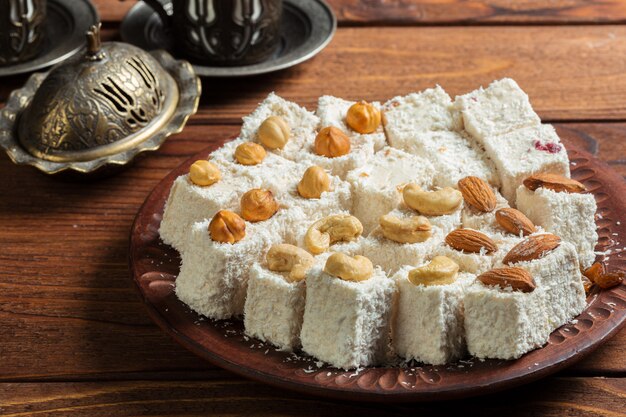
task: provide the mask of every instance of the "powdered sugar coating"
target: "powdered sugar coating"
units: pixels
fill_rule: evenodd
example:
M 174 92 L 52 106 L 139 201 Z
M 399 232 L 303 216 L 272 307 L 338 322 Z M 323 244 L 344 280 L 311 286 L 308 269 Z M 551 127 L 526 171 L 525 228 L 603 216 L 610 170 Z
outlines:
M 590 267 L 595 258 L 595 247 L 598 241 L 597 227 L 594 218 L 597 208 L 596 202 L 593 195 L 587 194 L 557 192 L 544 188 L 539 188 L 534 191 L 529 190 L 524 186 L 520 186 L 517 190 L 517 207 L 526 214 L 529 219 L 546 230 L 575 245 L 581 265 L 585 268 Z
M 499 265 L 506 254 L 521 238 L 504 232 L 495 221 L 495 211 L 484 215 L 464 206 L 451 215 L 429 217 L 434 235 L 424 243 L 402 244 L 385 239 L 377 223 L 381 214 L 392 213 L 402 218 L 418 214 L 403 205 L 399 189 L 404 182 L 416 182 L 426 189 L 448 186 L 456 187 L 458 180 L 472 174 L 484 179 L 496 188 L 498 208 L 509 206 L 497 189 L 513 203 L 518 185 L 531 172 L 558 172 L 569 176 L 567 155 L 551 125 L 540 125 L 527 97 L 511 79 L 493 83 L 489 88 L 458 97 L 454 105 L 441 87 L 392 99 L 383 106 L 386 135 L 392 147 L 385 148 L 385 135 L 382 128 L 370 135 L 359 135 L 345 124 L 345 114 L 353 102 L 329 96 L 320 97 L 316 114 L 272 94 L 249 116 L 245 117 L 240 138 L 215 151 L 210 158 L 225 173 L 224 186 L 234 177 L 244 185 L 232 187 L 231 194 L 215 185 L 203 191 L 211 196 L 199 199 L 196 208 L 172 188 L 170 212 L 182 213 L 175 229 L 192 244 L 177 244 L 184 260 L 176 290 L 179 297 L 197 312 L 216 319 L 241 315 L 247 290 L 250 304 L 246 327 L 249 334 L 287 350 L 299 347 L 299 318 L 309 313 L 309 325 L 302 328 L 305 351 L 335 366 L 348 369 L 387 362 L 389 351 L 386 345 L 393 315 L 402 311 L 405 317 L 430 317 L 420 328 L 433 337 L 422 340 L 409 330 L 395 334 L 398 347 L 404 334 L 409 340 L 395 349 L 404 357 L 435 364 L 449 362 L 464 355 L 463 340 L 467 338 L 471 353 L 480 358 L 514 358 L 544 343 L 551 330 L 578 314 L 585 305 L 575 258 L 577 249 L 588 263 L 588 249 L 565 244 L 554 255 L 524 266 L 538 283 L 535 291 L 527 294 L 493 288 L 474 282 L 474 276 Z M 352 242 L 338 243 L 317 257 L 317 265 L 304 283 L 292 284 L 262 266 L 264 254 L 273 243 L 290 243 L 303 247 L 305 233 L 314 221 L 331 214 L 352 212 L 365 225 L 365 234 Z M 224 207 L 237 211 L 239 196 L 249 188 L 266 188 L 272 191 L 281 208 L 269 221 L 247 224 L 247 238 L 228 247 L 211 241 L 207 232 L 208 214 Z M 400 268 L 408 269 L 425 263 L 436 255 L 446 255 L 460 265 L 462 281 L 447 288 L 411 288 L 405 291 L 414 297 L 406 309 L 395 310 L 394 292 L 408 282 L 388 279 Z M 269 151 L 262 164 L 244 167 L 233 159 L 236 146 L 246 141 L 256 141 L 256 129 L 268 115 L 278 115 L 288 120 L 292 139 L 283 150 Z M 368 256 L 377 267 L 374 278 L 361 283 L 348 283 L 323 273 L 323 264 L 333 251 Z M 463 253 L 444 244 L 445 235 L 459 226 L 478 229 L 492 238 L 498 249 L 493 253 Z M 350 154 L 331 159 L 314 154 L 313 146 L 315 135 L 322 126 L 337 126 L 350 137 L 352 148 Z M 320 199 L 302 199 L 295 188 L 305 169 L 314 164 L 324 167 L 331 176 L 332 191 L 323 193 Z M 580 222 L 593 221 L 594 207 L 586 200 L 580 204 Z M 167 223 L 164 218 L 163 237 L 169 244 Z M 548 219 L 534 222 L 547 230 Z M 532 207 L 519 208 L 531 218 Z M 585 230 L 583 240 L 594 237 L 593 232 Z M 202 220 L 191 228 L 182 224 Z M 568 236 L 565 241 L 574 241 L 577 236 Z M 250 276 L 255 284 L 247 287 Z
M 467 94 L 455 97 L 454 107 L 462 116 L 465 130 L 478 139 L 500 135 L 526 127 L 539 125 L 540 119 L 532 108 L 528 96 L 515 81 L 509 78 L 493 81 L 486 89 L 480 88 Z
M 392 326 L 392 341 L 394 350 L 396 354 L 408 361 L 413 359 L 426 364 L 438 365 L 453 362 L 465 356 L 466 352 L 465 336 L 463 320 L 463 302 L 465 287 L 472 283 L 476 277 L 472 274 L 460 273 L 454 283 L 446 285 L 415 285 L 408 280 L 408 272 L 415 267 L 405 266 L 398 271 L 393 277 L 398 289 L 397 309 Z
M 301 335 L 302 346 L 304 351 L 338 368 L 350 369 L 381 364 L 386 362 L 390 331 L 390 316 L 393 298 L 396 290 L 393 282 L 379 269 L 375 270 L 374 274 L 370 279 L 360 282 L 348 282 L 326 274 L 321 268 L 313 268 L 307 276 L 307 298 Z
M 391 211 L 401 203 L 402 199 L 401 188 L 408 183 L 417 184 L 426 189 L 430 188 L 435 171 L 432 164 L 427 160 L 390 147 L 386 147 L 371 158 L 367 165 L 353 170 L 347 177 L 347 181 L 351 184 L 353 197 L 352 213 L 361 220 L 366 234 L 378 225 L 379 217 Z

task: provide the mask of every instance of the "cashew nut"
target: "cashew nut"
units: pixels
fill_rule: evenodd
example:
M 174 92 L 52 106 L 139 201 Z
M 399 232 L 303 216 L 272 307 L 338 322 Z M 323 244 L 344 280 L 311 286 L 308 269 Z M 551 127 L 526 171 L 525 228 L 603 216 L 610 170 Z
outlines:
M 314 257 L 308 252 L 301 248 L 288 244 L 276 244 L 270 248 L 266 256 L 268 267 L 271 271 L 284 272 L 288 272 L 288 278 L 290 282 L 296 282 L 304 279 L 308 270 L 314 265 Z
M 356 217 L 346 214 L 338 214 L 329 216 L 321 219 L 311 225 L 307 231 L 305 237 L 305 245 L 310 252 L 314 254 L 319 254 L 325 252 L 332 244 L 342 241 L 352 241 L 359 237 L 363 231 L 363 227 L 360 221 Z
M 334 253 L 327 259 L 324 270 L 327 274 L 337 277 L 346 281 L 363 281 L 369 279 L 373 273 L 373 264 L 368 258 L 359 255 L 351 257 L 343 253 Z
M 408 278 L 410 282 L 416 285 L 444 285 L 453 283 L 456 279 L 459 269 L 459 265 L 451 259 L 445 256 L 437 256 L 432 259 L 430 263 L 421 267 L 409 271 Z
M 388 239 L 401 243 L 414 243 L 423 242 L 431 237 L 432 233 L 431 229 L 431 225 L 428 219 L 422 216 L 413 216 L 409 218 L 401 218 L 388 214 L 380 217 L 379 221 L 383 235 Z
M 403 188 L 403 197 L 406 205 L 424 215 L 431 216 L 436 216 L 453 213 L 458 208 L 463 200 L 461 192 L 450 187 L 446 187 L 435 191 L 425 191 L 415 184 L 409 184 Z

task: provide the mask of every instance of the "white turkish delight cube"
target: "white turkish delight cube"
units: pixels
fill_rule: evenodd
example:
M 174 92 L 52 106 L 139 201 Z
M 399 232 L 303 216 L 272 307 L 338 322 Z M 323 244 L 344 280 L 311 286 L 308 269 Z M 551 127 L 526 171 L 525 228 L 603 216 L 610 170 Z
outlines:
M 307 353 L 338 368 L 350 369 L 381 364 L 385 362 L 388 353 L 391 313 L 395 291 L 395 284 L 379 268 L 375 269 L 372 277 L 364 281 L 358 282 L 345 281 L 325 273 L 322 268 L 315 267 L 307 275 L 306 303 L 301 334 L 302 349 Z
M 557 248 L 549 252 L 539 259 L 511 264 L 510 266 L 520 267 L 527 270 L 531 274 L 537 285 L 546 292 L 546 308 L 551 331 L 565 324 L 582 312 L 586 306 L 586 296 L 582 280 L 576 248 L 570 242 L 562 242 Z M 500 261 L 498 267 L 504 266 Z
M 250 270 L 244 313 L 244 325 L 246 334 L 272 344 L 285 351 L 292 351 L 300 346 L 300 333 L 304 311 L 306 285 L 304 280 L 292 282 L 286 278 L 286 273 L 275 272 L 267 269 L 263 263 L 255 263 Z
M 463 300 L 465 288 L 474 281 L 475 275 L 466 273 L 459 273 L 454 283 L 443 285 L 416 285 L 408 280 L 408 273 L 414 267 L 403 267 L 393 276 L 398 288 L 397 306 L 392 326 L 392 343 L 395 353 L 406 360 L 415 360 L 426 364 L 439 365 L 453 362 L 463 357 L 466 352 L 463 318 Z
M 177 177 L 172 186 L 165 207 L 159 231 L 162 240 L 179 251 L 183 252 L 193 224 L 204 219 L 210 219 L 221 209 L 234 210 L 239 207 L 239 202 L 242 194 L 249 190 L 260 186 L 260 179 L 256 179 L 245 176 L 236 176 L 232 172 L 222 169 L 222 178 L 217 182 L 209 186 L 199 186 L 190 181 L 188 174 Z
M 374 265 L 379 266 L 389 274 L 395 273 L 398 269 L 404 265 L 409 265 L 416 266 L 423 263 L 430 258 L 441 242 L 443 237 L 441 230 L 437 228 L 433 228 L 431 237 L 422 242 L 412 243 L 402 243 L 391 240 L 384 236 L 381 228 L 377 227 L 362 241 L 360 249 L 360 254 L 370 259 Z
M 522 128 L 539 125 L 540 119 L 533 109 L 527 95 L 514 80 L 507 78 L 492 82 L 486 89 L 480 88 L 467 94 L 455 97 L 454 107 L 462 116 L 464 129 L 478 140 L 485 138 L 504 134 Z
M 499 179 L 495 171 L 493 164 L 486 155 L 483 149 L 462 133 L 449 131 L 438 131 L 419 133 L 408 131 L 398 135 L 403 138 L 401 149 L 414 155 L 419 156 L 430 161 L 435 168 L 436 172 L 433 184 L 440 187 L 450 186 L 456 188 L 459 180 L 467 176 L 475 176 L 483 179 L 494 186 L 499 186 Z
M 585 268 L 591 266 L 595 259 L 595 247 L 598 241 L 597 227 L 595 223 L 595 215 L 597 207 L 595 199 L 592 194 L 557 192 L 544 188 L 539 188 L 534 191 L 529 190 L 523 185 L 517 189 L 517 207 L 536 225 L 540 226 L 546 231 L 552 233 L 573 244 L 576 248 L 581 265 Z
M 319 124 L 319 118 L 313 113 L 293 102 L 286 100 L 272 92 L 259 105 L 252 113 L 244 117 L 240 137 L 244 141 L 250 141 L 260 143 L 257 134 L 260 125 L 270 116 L 277 116 L 282 118 L 288 125 L 290 129 L 290 136 L 289 140 L 283 148 L 269 151 L 291 160 L 297 161 L 302 151 L 314 138 Z
M 416 93 L 412 93 L 405 96 L 394 97 L 384 104 L 384 125 L 390 145 L 400 149 L 406 149 L 408 145 L 404 142 L 407 138 L 406 132 L 417 133 L 436 131 L 453 131 L 462 129 L 462 121 L 458 112 L 453 111 L 451 97 L 439 86 Z
M 281 242 L 280 236 L 269 229 L 264 222 L 252 223 L 246 222 L 245 238 L 233 244 L 214 241 L 211 237 L 208 228 L 210 221 L 206 220 L 194 224 L 191 228 L 187 250 L 183 252 L 180 272 L 176 280 L 176 293 L 179 299 L 185 303 L 195 311 L 212 319 L 226 319 L 243 314 L 250 268 L 256 262 L 260 262 L 270 246 Z
M 364 142 L 372 143 L 375 151 L 382 149 L 386 144 L 386 139 L 382 123 L 375 132 L 368 134 L 361 134 L 351 129 L 346 122 L 346 116 L 349 109 L 355 102 L 327 95 L 319 97 L 316 113 L 320 121 L 320 128 L 331 126 L 337 127 L 353 139 L 353 143 Z M 373 102 L 372 105 L 380 110 L 381 107 L 379 102 Z
M 294 173 L 278 172 L 272 173 L 272 177 L 280 177 L 281 181 L 265 180 L 271 190 L 276 193 L 282 205 L 289 208 L 298 208 L 303 212 L 307 219 L 320 218 L 341 211 L 347 211 L 351 209 L 352 205 L 352 193 L 350 184 L 336 176 L 330 175 L 330 190 L 322 192 L 320 198 L 306 198 L 301 196 L 298 191 L 298 184 L 301 180 L 306 170 L 309 166 L 305 164 L 299 164 L 297 169 Z
M 389 212 L 398 206 L 402 200 L 401 187 L 409 183 L 419 184 L 423 188 L 430 188 L 435 172 L 431 163 L 427 160 L 390 147 L 386 147 L 371 158 L 367 165 L 356 169 L 347 175 L 347 180 L 352 186 L 353 201 L 352 214 L 362 222 L 365 233 L 368 233 L 378 225 L 379 217 Z
M 538 125 L 531 127 L 520 129 L 498 136 L 487 136 L 481 141 L 489 157 L 494 163 L 501 182 L 501 190 L 503 195 L 511 204 L 515 203 L 517 189 L 526 178 L 536 173 L 551 173 L 570 177 L 569 160 L 565 148 L 551 125 Z
M 479 358 L 508 359 L 517 359 L 527 352 L 540 347 L 547 343 L 551 330 L 548 320 L 545 289 L 538 287 L 532 292 L 527 293 L 491 286 L 487 286 L 477 280 L 467 288 L 464 299 L 464 318 L 465 336 L 469 353 Z

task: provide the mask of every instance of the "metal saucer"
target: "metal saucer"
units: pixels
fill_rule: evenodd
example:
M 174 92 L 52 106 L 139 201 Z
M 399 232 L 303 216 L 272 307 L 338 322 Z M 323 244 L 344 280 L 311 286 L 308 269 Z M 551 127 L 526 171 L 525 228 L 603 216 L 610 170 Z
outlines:
M 36 71 L 53 65 L 62 61 L 71 56 L 83 47 L 85 42 L 85 34 L 88 29 L 99 21 L 98 13 L 88 0 L 48 0 L 47 5 L 46 34 L 43 49 L 38 56 L 33 59 L 13 65 L 0 66 L 0 77 L 14 75 Z
M 197 75 L 208 77 L 239 77 L 263 74 L 280 70 L 296 65 L 309 59 L 322 50 L 331 40 L 336 29 L 336 19 L 330 7 L 322 0 L 285 0 L 281 33 L 281 43 L 274 56 L 263 62 L 252 65 L 228 67 L 221 66 L 211 66 L 195 63 L 191 60 Z M 166 49 L 179 58 L 188 59 L 183 56 L 178 56 L 173 46 L 173 41 L 164 32 L 162 23 L 158 15 L 148 6 L 144 2 L 139 2 L 128 12 L 123 21 L 120 28 L 122 40 L 147 50 L 158 49 Z

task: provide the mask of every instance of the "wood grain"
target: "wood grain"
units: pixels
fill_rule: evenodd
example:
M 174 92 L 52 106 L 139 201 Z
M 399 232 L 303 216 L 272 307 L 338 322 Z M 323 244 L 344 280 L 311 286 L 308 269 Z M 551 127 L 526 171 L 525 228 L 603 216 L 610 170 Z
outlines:
M 626 60 L 626 26 L 604 26 L 549 27 L 466 27 L 387 28 L 383 31 L 376 28 L 347 28 L 339 31 L 327 49 L 311 60 L 293 68 L 263 76 L 240 79 L 204 79 L 200 111 L 191 123 L 240 123 L 242 116 L 250 112 L 262 98 L 271 91 L 314 109 L 319 95 L 328 94 L 351 99 L 383 100 L 441 84 L 452 96 L 467 92 L 505 76 L 514 78 L 529 94 L 534 107 L 542 118 L 549 121 L 626 120 Z M 0 102 L 4 101 L 14 86 L 24 83 L 24 77 L 15 77 L 0 85 Z
M 427 24 L 472 24 L 513 23 L 524 24 L 543 23 L 588 23 L 621 22 L 626 21 L 626 5 L 620 0 L 569 0 L 556 2 L 548 0 L 526 0 L 513 2 L 509 0 L 473 1 L 450 0 L 446 1 L 431 0 L 427 1 L 407 0 L 327 0 L 336 14 L 340 25 L 366 24 L 370 25 Z M 137 0 L 135 0 L 94 0 L 103 21 L 120 21 Z
M 622 76 L 626 70 L 626 26 L 564 27 L 469 27 L 387 28 L 383 31 L 375 28 L 349 28 L 339 31 L 330 46 L 309 62 L 284 71 L 259 77 L 226 80 L 204 79 L 202 108 L 195 120 L 199 123 L 238 123 L 242 115 L 249 113 L 263 96 L 272 91 L 314 109 L 319 95 L 328 94 L 349 99 L 383 100 L 440 84 L 452 96 L 470 91 L 501 77 L 513 77 L 529 95 L 536 111 L 546 121 L 626 120 L 626 78 Z
M 504 0 L 478 1 L 464 1 L 454 0 L 450 1 L 382 0 L 365 1 L 357 0 L 328 0 L 336 13 L 340 24 L 392 25 L 397 24 L 483 24 L 503 23 L 530 24 L 540 23 L 544 24 L 619 22 L 626 20 L 626 5 L 619 1 L 596 1 L 570 0 L 555 2 L 541 0 L 537 1 L 531 0 L 516 1 Z
M 27 167 L 16 167 L 4 155 L 0 157 L 0 246 L 0 355 L 0 381 L 32 380 L 147 379 L 164 379 L 192 374 L 201 379 L 215 369 L 173 343 L 152 324 L 140 303 L 130 280 L 127 263 L 128 235 L 133 218 L 147 195 L 161 178 L 188 157 L 212 143 L 236 135 L 239 125 L 204 125 L 193 122 L 183 133 L 168 140 L 161 150 L 141 158 L 130 168 L 117 176 L 93 182 L 77 183 L 49 178 Z M 626 155 L 626 123 L 590 124 L 557 124 L 557 129 L 562 136 L 606 160 Z M 587 359 L 567 371 L 569 375 L 626 375 L 626 330 L 622 332 Z
M 0 415 L 7 417 L 32 415 L 52 417 L 56 416 L 71 417 L 87 416 L 92 417 L 119 415 L 166 416 L 233 415 L 276 416 L 298 415 L 302 417 L 362 415 L 396 416 L 417 415 L 439 416 L 458 415 L 458 407 L 463 406 L 463 415 L 502 416 L 624 416 L 624 398 L 626 394 L 626 378 L 553 378 L 499 394 L 481 397 L 460 402 L 449 401 L 444 403 L 391 406 L 325 400 L 284 391 L 249 381 L 226 379 L 210 381 L 196 381 L 152 382 L 144 381 L 122 382 L 62 383 L 28 383 L 0 384 Z
M 626 379 L 626 329 L 581 362 L 555 377 L 495 396 L 441 404 L 394 407 L 323 401 L 237 378 L 202 361 L 172 342 L 149 320 L 130 283 L 126 258 L 130 223 L 146 195 L 162 177 L 190 155 L 237 132 L 240 119 L 271 90 L 313 108 L 316 98 L 324 93 L 353 98 L 379 99 L 429 87 L 438 82 L 454 96 L 503 76 L 513 76 L 529 93 L 534 105 L 544 120 L 556 121 L 559 134 L 606 161 L 626 178 L 626 77 L 626 26 L 613 25 L 626 23 L 626 2 L 615 0 L 516 0 L 329 0 L 342 27 L 329 47 L 318 58 L 277 74 L 238 80 L 205 80 L 202 107 L 183 134 L 171 138 L 159 152 L 139 158 L 133 166 L 118 176 L 90 182 L 76 183 L 46 177 L 31 169 L 14 166 L 5 155 L 0 155 L 0 371 L 0 415 L 8 416 L 219 415 L 435 415 L 476 414 L 486 416 L 546 415 L 551 416 L 625 415 Z M 105 24 L 104 39 L 117 39 L 117 25 L 136 0 L 93 0 Z M 0 86 L 0 108 L 11 90 L 24 83 L 26 76 L 4 78 Z M 398 26 L 381 30 L 370 26 Z

